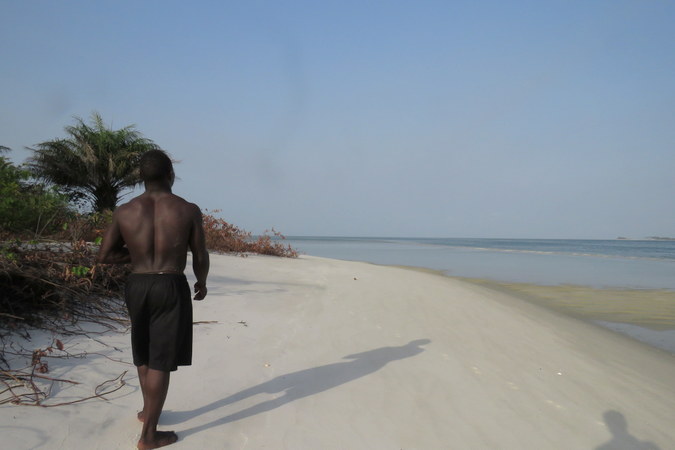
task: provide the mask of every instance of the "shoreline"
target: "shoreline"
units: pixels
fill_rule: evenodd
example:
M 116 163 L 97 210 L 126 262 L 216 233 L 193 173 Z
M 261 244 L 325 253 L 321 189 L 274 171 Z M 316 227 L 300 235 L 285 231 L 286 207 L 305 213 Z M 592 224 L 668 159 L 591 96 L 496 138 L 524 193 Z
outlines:
M 553 285 L 499 281 L 494 279 L 465 277 L 449 275 L 443 271 L 424 267 L 381 264 L 385 267 L 395 267 L 449 278 L 485 288 L 514 297 L 522 301 L 610 330 L 671 354 L 675 355 L 675 291 L 668 289 L 650 289 L 598 287 L 570 284 Z
M 675 355 L 675 292 L 667 289 L 638 289 L 596 288 L 588 286 L 568 285 L 547 286 L 528 283 L 509 283 L 490 280 L 457 277 L 457 279 L 511 295 L 525 301 L 576 319 L 602 327 Z
M 298 251 L 308 255 L 352 261 L 360 261 L 378 264 L 424 267 L 439 270 L 450 276 L 469 278 L 485 278 L 501 282 L 529 283 L 547 285 L 570 284 L 590 286 L 602 288 L 609 287 L 635 289 L 665 289 L 675 292 L 675 282 L 672 276 L 675 262 L 675 244 L 659 242 L 623 242 L 616 246 L 615 241 L 581 240 L 512 240 L 466 239 L 428 239 L 400 238 L 396 240 L 369 238 L 326 238 L 304 239 L 287 239 Z

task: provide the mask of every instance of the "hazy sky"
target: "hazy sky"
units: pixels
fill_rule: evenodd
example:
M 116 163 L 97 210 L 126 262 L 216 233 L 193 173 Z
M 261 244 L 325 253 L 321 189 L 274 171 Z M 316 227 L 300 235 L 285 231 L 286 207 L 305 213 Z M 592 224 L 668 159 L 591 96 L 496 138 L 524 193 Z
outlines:
M 449 1 L 238 1 L 0 1 L 0 144 L 13 148 L 11 158 L 20 163 L 30 154 L 23 147 L 64 136 L 63 127 L 97 110 L 114 129 L 131 124 L 179 160 L 175 192 L 207 209 L 222 209 L 221 217 L 255 233 L 272 226 L 288 235 L 562 238 L 609 238 L 675 234 L 675 0 Z

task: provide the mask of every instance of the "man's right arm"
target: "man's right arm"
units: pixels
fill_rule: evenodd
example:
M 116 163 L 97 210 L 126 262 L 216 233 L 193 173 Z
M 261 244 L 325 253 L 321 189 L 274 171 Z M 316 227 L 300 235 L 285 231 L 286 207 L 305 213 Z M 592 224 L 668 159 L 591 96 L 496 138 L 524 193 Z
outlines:
M 198 207 L 195 206 L 195 212 L 191 229 L 189 241 L 189 246 L 192 254 L 193 264 L 193 270 L 197 281 L 194 286 L 195 294 L 194 300 L 201 300 L 207 295 L 206 280 L 208 275 L 210 264 L 209 255 L 206 246 L 202 215 Z
M 121 234 L 119 223 L 119 208 L 113 215 L 112 222 L 105 231 L 101 246 L 97 256 L 97 263 L 102 264 L 126 264 L 131 262 L 129 251 L 125 244 L 124 240 Z

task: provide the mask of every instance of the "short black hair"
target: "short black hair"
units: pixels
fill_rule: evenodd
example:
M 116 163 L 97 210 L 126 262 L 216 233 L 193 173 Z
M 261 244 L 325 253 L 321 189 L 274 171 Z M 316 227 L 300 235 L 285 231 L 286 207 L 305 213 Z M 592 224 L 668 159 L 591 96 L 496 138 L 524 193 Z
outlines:
M 163 150 L 150 150 L 142 154 L 140 161 L 140 178 L 145 182 L 162 180 L 166 177 L 172 177 L 173 173 L 173 166 L 170 158 Z

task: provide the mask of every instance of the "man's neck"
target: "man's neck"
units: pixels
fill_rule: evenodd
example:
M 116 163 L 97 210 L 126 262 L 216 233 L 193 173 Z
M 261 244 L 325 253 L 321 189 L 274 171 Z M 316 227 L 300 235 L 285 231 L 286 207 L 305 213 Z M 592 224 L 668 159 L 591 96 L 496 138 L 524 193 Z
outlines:
M 145 193 L 172 193 L 171 186 L 170 184 L 162 181 L 160 182 L 145 182 Z

